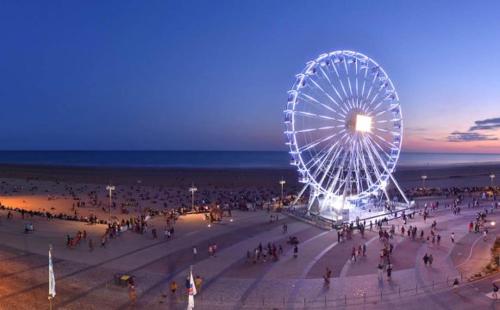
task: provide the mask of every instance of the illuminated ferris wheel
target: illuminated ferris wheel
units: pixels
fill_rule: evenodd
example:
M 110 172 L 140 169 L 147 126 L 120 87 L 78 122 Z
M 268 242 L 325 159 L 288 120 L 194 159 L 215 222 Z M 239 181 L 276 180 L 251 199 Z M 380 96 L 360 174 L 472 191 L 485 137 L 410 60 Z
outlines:
M 346 203 L 351 205 L 364 199 L 382 192 L 387 196 L 386 188 L 390 178 L 401 193 L 405 201 L 409 203 L 392 175 L 400 154 L 403 132 L 403 122 L 401 108 L 395 87 L 383 68 L 370 58 L 360 53 L 352 51 L 335 51 L 330 53 L 321 55 L 307 64 L 303 71 L 296 76 L 296 80 L 289 94 L 287 106 L 284 112 L 287 142 L 290 149 L 291 164 L 298 168 L 300 182 L 307 184 L 301 194 L 306 188 L 310 189 L 309 209 L 315 204 L 321 214 L 333 214 L 346 207 Z

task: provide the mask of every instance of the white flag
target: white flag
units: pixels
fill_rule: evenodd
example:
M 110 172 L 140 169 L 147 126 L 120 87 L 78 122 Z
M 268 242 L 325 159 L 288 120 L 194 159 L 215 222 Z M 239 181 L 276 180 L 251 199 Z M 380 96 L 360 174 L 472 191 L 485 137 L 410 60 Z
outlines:
M 54 298 L 56 294 L 55 285 L 55 278 L 53 268 L 51 252 L 51 249 L 49 249 L 49 296 L 50 298 Z
M 187 309 L 189 310 L 193 310 L 194 308 L 194 297 L 197 293 L 196 288 L 193 277 L 192 272 L 192 270 L 190 270 L 188 296 L 188 305 Z

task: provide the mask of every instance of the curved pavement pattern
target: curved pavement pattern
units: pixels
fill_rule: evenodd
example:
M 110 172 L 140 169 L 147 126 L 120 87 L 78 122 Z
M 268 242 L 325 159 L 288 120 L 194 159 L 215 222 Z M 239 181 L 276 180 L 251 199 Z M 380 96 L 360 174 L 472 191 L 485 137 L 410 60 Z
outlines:
M 491 246 L 497 233 L 497 227 L 490 227 L 489 239 L 484 242 L 481 235 L 467 232 L 467 224 L 480 209 L 466 209 L 457 217 L 448 210 L 437 211 L 425 223 L 419 216 L 407 224 L 426 230 L 427 236 L 433 219 L 437 221 L 438 232 L 443 237 L 440 245 L 420 240 L 410 240 L 399 233 L 401 219 L 389 223 L 397 228 L 396 236 L 390 241 L 394 244 L 392 280 L 379 279 L 376 268 L 381 245 L 376 232 L 367 231 L 363 239 L 358 233 L 350 240 L 338 244 L 336 231 L 328 232 L 279 214 L 279 222 L 269 223 L 269 214 L 262 212 L 234 212 L 234 222 L 226 221 L 208 228 L 201 216 L 183 217 L 177 224 L 175 237 L 171 240 L 154 240 L 148 235 L 143 236 L 128 232 L 111 242 L 106 249 L 97 247 L 92 253 L 84 246 L 71 250 L 62 246 L 65 234 L 86 228 L 91 238 L 98 238 L 105 227 L 84 225 L 80 223 L 35 219 L 36 233 L 28 236 L 22 233 L 23 220 L 19 219 L 1 223 L 0 276 L 4 285 L 0 285 L 0 306 L 7 309 L 42 309 L 47 307 L 47 243 L 55 245 L 55 268 L 58 295 L 54 301 L 55 309 L 186 309 L 184 281 L 190 267 L 205 279 L 201 291 L 195 298 L 196 309 L 328 309 L 335 308 L 384 309 L 394 306 L 409 309 L 496 309 L 496 301 L 490 298 L 491 282 L 497 280 L 497 276 L 471 283 L 466 282 L 467 275 L 477 272 L 487 263 Z M 284 248 L 284 255 L 276 262 L 267 261 L 254 264 L 245 261 L 247 251 L 270 241 Z M 126 289 L 112 284 L 113 274 L 127 272 L 136 277 L 138 299 L 135 307 L 130 304 Z M 352 247 L 367 244 L 367 256 L 354 262 L 349 259 Z M 293 258 L 292 247 L 285 242 L 292 234 L 300 239 L 298 258 Z M 325 288 L 322 277 L 327 266 L 334 272 L 329 288 Z M 167 290 L 171 280 L 179 283 L 179 292 L 175 297 Z M 426 252 L 434 256 L 433 266 L 424 266 L 421 259 Z M 207 252 L 208 244 L 218 243 L 217 257 L 209 257 Z M 460 279 L 461 285 L 458 289 L 450 289 L 454 278 Z M 500 220 L 500 212 L 489 216 L 490 220 Z M 197 246 L 199 254 L 195 259 L 192 253 L 192 246 Z M 281 227 L 286 222 L 288 226 L 288 234 L 283 234 Z M 454 244 L 449 240 L 452 232 L 457 236 Z M 155 226 L 162 227 L 161 219 L 155 219 Z

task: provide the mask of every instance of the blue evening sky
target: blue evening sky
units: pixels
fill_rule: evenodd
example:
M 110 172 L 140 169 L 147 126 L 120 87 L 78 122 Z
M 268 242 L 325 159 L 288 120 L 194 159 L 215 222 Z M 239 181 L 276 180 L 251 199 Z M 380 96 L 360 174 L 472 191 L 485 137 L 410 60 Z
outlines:
M 285 150 L 282 120 L 287 91 L 306 62 L 324 52 L 340 49 L 357 50 L 372 57 L 384 67 L 394 82 L 399 93 L 405 119 L 405 150 L 420 151 L 500 152 L 500 74 L 500 1 L 494 1 L 229 1 L 14 1 L 0 1 L 1 46 L 0 51 L 0 149 L 127 149 Z M 490 126 L 471 129 L 476 123 Z

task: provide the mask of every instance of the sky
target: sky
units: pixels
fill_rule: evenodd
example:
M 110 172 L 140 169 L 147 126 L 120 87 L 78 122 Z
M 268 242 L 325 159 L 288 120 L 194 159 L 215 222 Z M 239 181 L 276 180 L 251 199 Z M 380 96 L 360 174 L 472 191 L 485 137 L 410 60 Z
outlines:
M 306 62 L 325 52 L 344 49 L 357 50 L 376 60 L 389 74 L 399 94 L 404 118 L 403 151 L 500 153 L 500 2 L 496 1 L 274 1 L 224 1 L 220 0 L 192 1 L 4 1 L 0 3 L 1 46 L 0 52 L 0 149 L 7 150 L 286 150 L 282 112 L 295 75 L 302 70 Z

